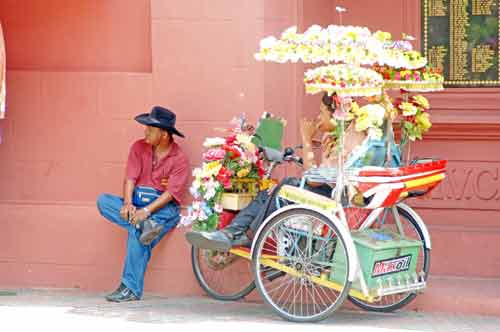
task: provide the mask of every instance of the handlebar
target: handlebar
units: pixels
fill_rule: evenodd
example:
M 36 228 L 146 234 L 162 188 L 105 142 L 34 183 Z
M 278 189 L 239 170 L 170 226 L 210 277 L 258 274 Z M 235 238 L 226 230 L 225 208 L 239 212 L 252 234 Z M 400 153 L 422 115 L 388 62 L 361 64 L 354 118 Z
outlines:
M 270 148 L 263 147 L 259 147 L 259 151 L 263 154 L 265 159 L 270 163 L 266 171 L 265 178 L 270 178 L 271 175 L 275 167 L 285 162 L 293 162 L 302 168 L 303 164 L 303 159 L 300 157 L 295 155 L 295 150 L 303 147 L 299 146 L 296 146 L 295 148 L 289 147 L 285 148 L 282 152 L 278 150 Z

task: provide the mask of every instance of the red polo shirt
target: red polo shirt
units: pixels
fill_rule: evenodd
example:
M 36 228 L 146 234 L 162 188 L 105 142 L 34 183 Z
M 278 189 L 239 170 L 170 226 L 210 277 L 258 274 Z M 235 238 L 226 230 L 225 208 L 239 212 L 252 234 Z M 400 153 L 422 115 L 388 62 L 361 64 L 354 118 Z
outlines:
M 185 154 L 174 141 L 167 155 L 157 162 L 157 164 L 153 169 L 153 150 L 152 146 L 146 143 L 144 138 L 135 142 L 130 149 L 126 170 L 126 178 L 134 181 L 136 186 L 143 186 L 152 187 L 162 192 L 168 191 L 178 203 L 182 203 L 182 199 L 185 192 L 190 172 L 189 160 Z M 168 185 L 166 188 L 160 184 L 163 178 L 168 178 Z

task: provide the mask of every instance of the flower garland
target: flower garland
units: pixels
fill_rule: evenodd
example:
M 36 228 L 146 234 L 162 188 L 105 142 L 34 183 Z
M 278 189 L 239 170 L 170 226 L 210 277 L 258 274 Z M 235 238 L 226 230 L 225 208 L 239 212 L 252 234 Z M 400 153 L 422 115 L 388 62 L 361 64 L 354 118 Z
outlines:
M 229 136 L 223 137 L 207 138 L 202 145 L 207 149 L 203 154 L 203 162 L 201 167 L 193 170 L 194 179 L 189 190 L 193 198 L 193 202 L 188 208 L 188 214 L 181 219 L 181 224 L 185 226 L 193 224 L 193 229 L 203 231 L 209 231 L 217 228 L 220 214 L 223 210 L 221 203 L 223 193 L 235 190 L 235 182 L 244 179 L 261 179 L 265 172 L 262 160 L 259 156 L 259 151 L 251 141 L 254 127 L 239 125 L 230 131 Z M 246 123 L 244 119 L 240 123 Z
M 259 52 L 255 54 L 255 58 L 260 61 L 268 61 L 281 63 L 301 61 L 305 63 L 340 63 L 364 65 L 387 65 L 398 68 L 416 69 L 425 66 L 428 61 L 418 51 L 414 51 L 408 41 L 392 41 L 390 33 L 379 31 L 372 34 L 368 28 L 356 26 L 343 26 L 331 25 L 326 28 L 317 25 L 313 25 L 302 34 L 297 33 L 297 27 L 291 27 L 284 31 L 279 39 L 271 36 L 261 40 Z
M 289 61 L 294 62 L 301 61 L 307 63 L 314 63 L 323 62 L 327 63 L 336 62 L 370 64 L 376 63 L 377 53 L 370 50 L 381 50 L 383 45 L 372 38 L 369 29 L 362 27 L 331 25 L 324 29 L 320 26 L 313 24 L 305 33 L 301 34 L 297 33 L 297 27 L 293 27 L 289 28 L 283 32 L 280 39 L 271 36 L 261 40 L 259 53 L 255 54 L 255 58 L 260 61 L 268 61 L 282 63 Z
M 443 90 L 443 85 L 444 79 L 439 69 L 434 69 L 429 66 L 427 66 L 412 70 L 401 68 L 395 68 L 387 66 L 374 66 L 373 69 L 377 72 L 381 74 L 384 79 L 384 88 L 401 89 L 414 92 L 431 92 Z
M 370 96 L 380 94 L 383 81 L 382 77 L 377 73 L 372 70 L 360 67 L 345 65 L 329 65 L 308 70 L 305 74 L 304 80 L 306 87 L 306 92 L 310 94 L 314 94 L 325 90 L 329 95 L 335 93 L 339 96 Z

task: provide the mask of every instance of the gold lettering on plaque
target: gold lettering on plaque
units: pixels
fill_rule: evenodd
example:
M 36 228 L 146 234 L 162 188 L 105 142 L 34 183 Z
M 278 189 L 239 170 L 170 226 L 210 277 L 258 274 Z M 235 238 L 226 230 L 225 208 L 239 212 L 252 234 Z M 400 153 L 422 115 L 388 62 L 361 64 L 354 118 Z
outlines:
M 468 71 L 467 54 L 467 28 L 469 24 L 469 19 L 467 11 L 469 0 L 450 0 L 450 13 L 449 17 L 450 27 L 450 65 L 449 72 L 450 80 L 457 81 L 466 80 Z
M 487 71 L 493 64 L 493 60 L 495 55 L 495 51 L 488 45 L 482 44 L 473 48 L 472 53 L 472 72 L 477 73 L 483 73 Z
M 446 47 L 442 45 L 437 45 L 439 46 L 433 46 L 429 51 L 429 63 L 431 67 L 439 69 L 440 69 L 442 73 L 444 69 L 444 59 L 448 51 Z
M 447 16 L 447 7 L 446 0 L 430 0 L 429 7 L 429 16 Z
M 472 0 L 472 15 L 488 15 L 486 16 L 492 15 L 492 12 L 493 0 Z

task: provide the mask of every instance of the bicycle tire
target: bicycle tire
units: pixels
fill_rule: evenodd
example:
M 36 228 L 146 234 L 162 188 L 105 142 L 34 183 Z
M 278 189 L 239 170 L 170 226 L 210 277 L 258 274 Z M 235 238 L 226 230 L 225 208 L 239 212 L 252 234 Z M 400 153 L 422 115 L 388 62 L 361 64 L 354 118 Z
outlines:
M 227 291 L 217 290 L 215 286 L 210 284 L 213 282 L 207 278 L 202 271 L 200 260 L 200 251 L 207 249 L 202 249 L 192 246 L 191 250 L 191 254 L 192 268 L 197 281 L 199 285 L 204 291 L 207 295 L 214 299 L 222 301 L 235 301 L 239 300 L 243 298 L 252 292 L 255 288 L 255 283 L 253 279 L 249 283 L 245 283 L 242 287 L 235 290 Z M 217 272 L 224 273 L 223 269 Z M 250 269 L 249 271 L 250 275 L 252 275 Z M 239 257 L 236 259 L 244 259 Z

